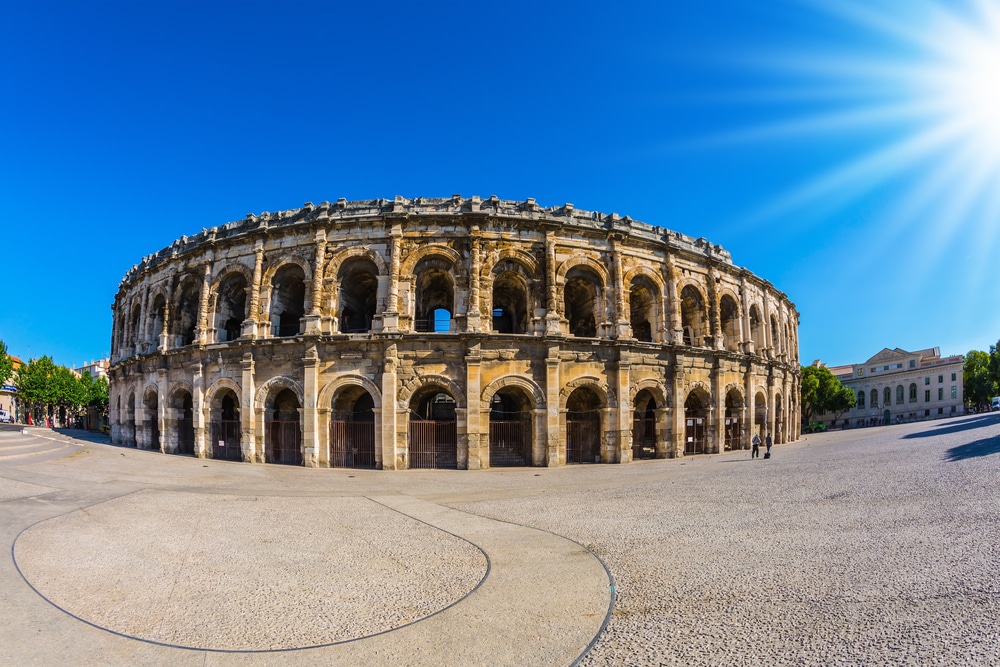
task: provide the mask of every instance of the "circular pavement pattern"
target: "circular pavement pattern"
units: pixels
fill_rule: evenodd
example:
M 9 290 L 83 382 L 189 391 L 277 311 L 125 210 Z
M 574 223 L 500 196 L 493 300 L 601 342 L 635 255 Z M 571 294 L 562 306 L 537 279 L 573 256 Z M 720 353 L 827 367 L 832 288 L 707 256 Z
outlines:
M 17 539 L 13 552 L 19 570 L 36 591 L 61 609 L 96 626 L 142 640 L 198 649 L 238 651 L 284 650 L 342 642 L 393 629 L 431 615 L 469 594 L 487 575 L 488 560 L 475 545 L 364 498 L 228 496 L 146 490 L 89 507 L 29 527 Z

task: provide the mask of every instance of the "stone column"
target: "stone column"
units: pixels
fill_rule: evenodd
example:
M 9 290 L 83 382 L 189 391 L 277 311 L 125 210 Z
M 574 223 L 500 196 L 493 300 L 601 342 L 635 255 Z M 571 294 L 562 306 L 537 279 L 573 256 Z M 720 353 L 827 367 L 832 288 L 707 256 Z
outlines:
M 157 421 L 159 433 L 159 451 L 164 452 L 168 451 L 166 447 L 168 418 L 168 404 L 166 369 L 161 368 L 156 370 L 157 402 Z
M 713 271 L 709 270 L 707 277 L 708 297 L 709 302 L 708 307 L 709 329 L 709 334 L 712 338 L 712 343 L 711 347 L 714 349 L 723 349 L 721 325 L 719 296 L 718 292 L 717 277 Z
M 550 231 L 546 233 L 546 289 L 547 299 L 545 335 L 559 335 L 561 318 L 556 281 L 556 266 L 555 233 Z
M 618 409 L 614 417 L 617 423 L 617 450 L 615 458 L 611 461 L 622 463 L 629 463 L 632 459 L 632 432 L 633 420 L 631 398 L 631 356 L 627 350 L 622 350 L 617 369 L 617 386 L 615 390 L 618 395 Z
M 310 312 L 304 317 L 305 323 L 305 334 L 321 334 L 321 298 L 323 283 L 324 264 L 327 244 L 326 233 L 325 229 L 319 229 L 315 235 L 316 244 L 313 273 L 311 305 Z
M 255 244 L 255 263 L 253 273 L 250 297 L 249 314 L 248 318 L 244 321 L 242 329 L 241 336 L 256 339 L 259 335 L 257 323 L 260 321 L 260 296 L 264 257 L 263 240 L 257 240 Z
M 319 467 L 324 457 L 320 453 L 320 445 L 318 415 L 317 411 L 319 362 L 316 346 L 311 344 L 307 349 L 303 358 L 303 408 L 302 412 L 303 430 L 302 436 L 303 462 L 306 467 Z
M 743 412 L 744 416 L 742 439 L 742 447 L 746 449 L 750 448 L 753 432 L 755 415 L 754 404 L 755 396 L 753 382 L 753 365 L 748 363 L 744 375 L 744 391 L 745 395 Z
M 469 300 L 466 316 L 466 329 L 471 332 L 482 332 L 482 322 L 480 300 L 481 245 L 480 240 L 480 229 L 478 225 L 473 225 L 470 229 L 471 242 L 470 247 Z
M 711 373 L 712 390 L 714 397 L 709 413 L 709 423 L 713 432 L 710 439 L 712 453 L 720 453 L 724 451 L 725 437 L 725 416 L 726 412 L 723 382 L 723 374 L 719 359 L 715 359 Z
M 616 338 L 632 338 L 633 334 L 630 323 L 630 318 L 626 315 L 625 294 L 625 287 L 623 283 L 623 274 L 619 244 L 620 236 L 612 235 L 609 240 L 611 248 L 613 289 L 615 296 L 615 309 L 614 320 L 616 324 Z
M 257 452 L 255 427 L 256 419 L 254 400 L 255 390 L 255 379 L 254 375 L 255 365 L 252 353 L 246 352 L 242 358 L 241 408 L 240 412 L 242 437 L 241 444 L 243 459 L 248 462 L 263 462 L 262 452 Z M 261 434 L 263 440 L 267 434 Z
M 204 398 L 204 364 L 197 361 L 193 368 L 192 397 L 194 435 L 195 439 L 194 446 L 195 456 L 199 458 L 208 458 L 206 443 L 207 442 Z
M 741 350 L 748 355 L 754 353 L 750 324 L 749 313 L 750 306 L 749 299 L 749 292 L 745 272 L 741 277 L 741 303 L 742 311 L 741 324 L 742 330 L 741 334 L 742 342 Z
M 200 345 L 204 345 L 211 342 L 210 337 L 211 328 L 208 325 L 208 315 L 210 295 L 212 265 L 210 260 L 205 266 L 200 296 L 199 305 L 198 321 L 195 333 L 195 340 Z
M 164 312 L 161 330 L 158 334 L 159 342 L 158 352 L 165 353 L 169 347 L 169 333 L 168 335 L 170 320 L 170 306 L 169 301 L 165 301 L 164 306 Z
M 547 466 L 553 467 L 565 462 L 565 441 L 560 418 L 560 362 L 558 345 L 550 345 L 546 361 L 546 406 L 547 412 L 546 421 L 547 427 L 546 458 L 545 462 Z
M 773 373 L 773 369 L 770 369 L 767 381 L 767 399 L 768 405 L 766 423 L 766 431 L 765 435 L 768 433 L 772 434 L 772 439 L 774 438 L 775 428 L 776 406 L 775 387 L 775 381 Z M 762 435 L 762 441 L 765 438 Z
M 467 434 L 468 450 L 467 469 L 489 468 L 488 443 L 488 435 L 482 433 L 481 408 L 481 354 L 478 342 L 469 348 L 465 359 L 467 372 L 466 393 L 467 419 Z
M 681 321 L 679 315 L 679 311 L 680 305 L 678 300 L 676 274 L 672 256 L 668 253 L 665 260 L 665 267 L 667 291 L 667 302 L 666 306 L 667 320 L 667 334 L 666 338 L 667 342 L 680 343 L 683 339 L 683 333 L 681 330 Z
M 407 467 L 403 454 L 397 444 L 397 433 L 399 416 L 397 406 L 397 370 L 398 362 L 395 343 L 389 343 L 385 348 L 382 378 L 382 418 L 380 423 L 382 450 L 382 468 L 388 470 L 403 469 Z
M 675 364 L 674 368 L 672 389 L 674 398 L 673 403 L 673 420 L 671 451 L 671 457 L 680 457 L 684 455 L 686 431 L 684 400 L 684 368 Z
M 401 251 L 403 231 L 401 224 L 394 224 L 389 232 L 391 237 L 389 283 L 386 309 L 383 313 L 383 332 L 399 332 L 399 276 L 401 260 Z M 391 441 L 395 442 L 395 432 Z M 392 409 L 395 410 L 395 404 Z

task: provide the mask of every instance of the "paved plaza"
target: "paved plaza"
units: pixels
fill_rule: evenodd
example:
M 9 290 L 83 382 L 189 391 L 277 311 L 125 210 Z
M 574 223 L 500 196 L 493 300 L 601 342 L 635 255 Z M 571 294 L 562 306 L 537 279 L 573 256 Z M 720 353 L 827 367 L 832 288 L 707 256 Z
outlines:
M 914 424 L 819 434 L 775 448 L 772 460 L 750 459 L 748 451 L 628 464 L 473 471 L 380 471 L 300 468 L 203 460 L 111 446 L 92 435 L 36 429 L 0 431 L 0 530 L 7 555 L 0 563 L 0 664 L 341 665 L 986 665 L 1000 662 L 1000 413 Z

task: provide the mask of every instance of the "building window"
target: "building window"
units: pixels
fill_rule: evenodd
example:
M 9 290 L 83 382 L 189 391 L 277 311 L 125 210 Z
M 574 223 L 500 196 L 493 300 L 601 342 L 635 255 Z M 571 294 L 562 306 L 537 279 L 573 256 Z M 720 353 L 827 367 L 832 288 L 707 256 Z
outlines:
M 913 359 L 909 360 L 909 368 L 915 368 L 915 360 L 911 360 Z
M 915 383 L 911 383 L 909 387 L 909 402 L 917 402 L 917 386 Z
M 862 377 L 864 374 L 864 370 L 863 368 L 859 368 L 856 370 L 856 374 L 858 377 Z
M 951 398 L 956 400 L 957 396 L 957 386 L 953 385 L 951 388 Z
M 939 407 L 938 410 L 938 414 L 941 415 L 943 414 L 943 407 Z
M 939 385 L 941 383 L 943 383 L 943 375 L 939 375 L 938 378 Z
M 858 392 L 857 397 L 857 409 L 862 410 L 865 408 L 865 399 L 866 395 L 863 390 Z
M 930 378 L 929 377 L 925 377 L 925 385 L 929 385 L 930 382 Z
M 956 373 L 952 373 L 951 376 L 951 381 L 956 381 Z
M 938 401 L 943 400 L 944 397 L 943 392 L 943 388 L 939 388 L 938 391 Z
M 896 391 L 896 404 L 899 405 L 904 403 L 904 389 L 902 385 L 898 385 Z
M 870 404 L 873 409 L 878 407 L 878 389 L 872 389 L 870 395 L 871 400 Z
M 929 402 L 930 400 L 930 390 L 925 390 L 925 399 L 924 397 L 925 402 Z

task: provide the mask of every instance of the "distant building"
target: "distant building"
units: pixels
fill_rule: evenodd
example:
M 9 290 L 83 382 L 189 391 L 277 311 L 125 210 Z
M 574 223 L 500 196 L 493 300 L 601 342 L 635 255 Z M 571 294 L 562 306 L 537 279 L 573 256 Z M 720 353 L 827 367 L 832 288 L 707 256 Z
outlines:
M 92 361 L 80 367 L 72 370 L 80 377 L 84 373 L 89 373 L 95 379 L 102 377 L 108 377 L 109 359 L 101 359 L 96 361 Z
M 17 392 L 14 383 L 13 377 L 6 379 L 4 384 L 0 387 L 0 410 L 4 410 L 19 420 L 19 412 L 17 406 Z M 9 355 L 13 363 L 13 370 L 15 371 L 24 363 L 21 359 L 12 355 Z
M 942 357 L 938 347 L 911 352 L 901 349 L 884 349 L 863 363 L 831 368 L 831 372 L 855 392 L 857 406 L 842 416 L 849 426 L 894 423 L 898 421 L 915 421 L 953 416 L 964 413 L 963 373 L 964 357 L 960 355 Z

